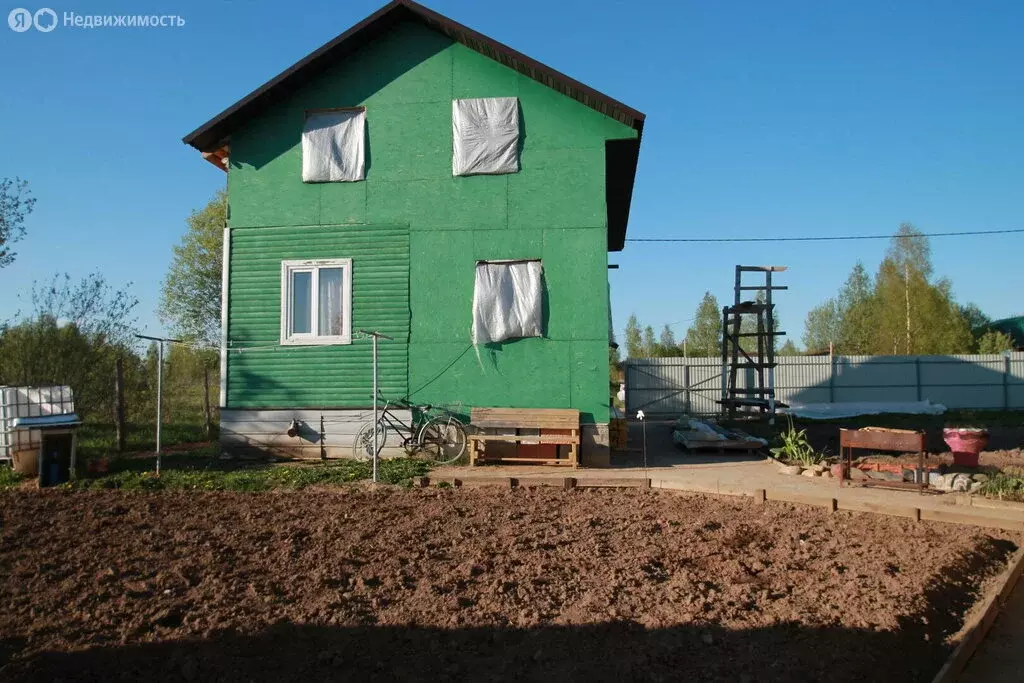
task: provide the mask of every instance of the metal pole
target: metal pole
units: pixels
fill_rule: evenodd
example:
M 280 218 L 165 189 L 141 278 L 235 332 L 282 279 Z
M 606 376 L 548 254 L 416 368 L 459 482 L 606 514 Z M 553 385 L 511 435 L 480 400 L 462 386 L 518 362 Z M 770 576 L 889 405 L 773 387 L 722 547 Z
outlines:
M 373 356 L 373 457 L 373 466 L 372 481 L 378 483 L 378 428 L 377 424 L 378 418 L 377 402 L 378 388 L 377 359 L 377 347 L 378 343 L 376 334 L 372 336 Z
M 155 337 L 147 335 L 135 334 L 136 338 L 153 341 L 158 343 L 158 376 L 156 416 L 156 472 L 158 476 L 160 472 L 161 458 L 161 434 L 162 412 L 162 381 L 163 359 L 163 346 L 164 342 L 177 343 L 184 343 L 179 339 Z
M 163 340 L 158 341 L 158 376 L 157 399 L 156 441 L 156 473 L 158 477 L 160 473 L 161 457 L 161 434 L 162 412 L 162 382 L 163 360 Z
M 643 434 L 643 459 L 645 474 L 647 470 L 647 453 L 646 430 L 645 414 L 643 410 L 637 410 L 637 418 L 641 421 Z

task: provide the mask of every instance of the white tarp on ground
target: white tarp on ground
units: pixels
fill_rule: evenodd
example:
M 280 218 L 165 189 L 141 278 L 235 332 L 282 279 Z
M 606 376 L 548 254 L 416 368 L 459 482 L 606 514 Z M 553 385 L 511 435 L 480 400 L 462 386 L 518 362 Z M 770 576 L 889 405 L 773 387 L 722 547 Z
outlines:
M 481 262 L 476 265 L 473 310 L 473 344 L 480 344 L 517 338 L 542 336 L 542 266 L 540 260 L 507 262 Z
M 519 127 L 517 98 L 511 97 L 452 100 L 453 144 L 453 176 L 515 173 L 519 171 L 518 156 Z
M 810 419 L 828 419 L 880 414 L 911 414 L 936 415 L 944 413 L 947 408 L 943 405 L 926 400 L 918 402 L 860 402 L 791 404 L 788 408 L 780 408 L 778 412 Z
M 307 117 L 302 135 L 302 181 L 308 183 L 321 182 L 359 181 L 365 179 L 365 110 L 339 110 L 312 113 Z

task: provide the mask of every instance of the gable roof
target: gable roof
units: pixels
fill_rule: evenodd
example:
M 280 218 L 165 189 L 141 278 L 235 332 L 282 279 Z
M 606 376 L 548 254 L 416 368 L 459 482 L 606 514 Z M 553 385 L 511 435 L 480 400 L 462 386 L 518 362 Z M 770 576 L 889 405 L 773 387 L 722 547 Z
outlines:
M 636 139 L 609 141 L 606 151 L 606 176 L 610 250 L 621 250 L 624 245 L 626 224 L 645 117 L 642 113 L 511 48 L 410 0 L 394 0 L 307 56 L 184 137 L 183 142 L 196 148 L 208 158 L 218 155 L 233 130 L 286 97 L 323 72 L 375 40 L 401 22 L 412 20 L 420 22 L 459 43 L 636 130 Z

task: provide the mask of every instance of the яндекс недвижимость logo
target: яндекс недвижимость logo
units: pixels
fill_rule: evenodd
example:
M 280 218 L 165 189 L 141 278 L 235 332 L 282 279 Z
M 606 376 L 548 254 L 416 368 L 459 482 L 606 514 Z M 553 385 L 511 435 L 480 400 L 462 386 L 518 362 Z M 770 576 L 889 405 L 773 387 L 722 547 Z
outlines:
M 19 32 L 25 32 L 34 26 L 38 31 L 46 33 L 54 30 L 57 25 L 57 15 L 55 11 L 49 8 L 42 8 L 33 13 L 29 10 L 24 8 L 15 8 L 8 14 L 8 24 L 12 31 Z
M 185 19 L 178 15 L 106 15 L 79 14 L 73 11 L 63 11 L 62 23 L 66 27 L 83 29 L 106 28 L 180 28 L 186 25 Z M 8 25 L 13 32 L 23 33 L 34 27 L 38 32 L 49 33 L 59 25 L 57 12 L 46 6 L 33 12 L 25 8 L 16 8 L 10 11 L 8 17 Z

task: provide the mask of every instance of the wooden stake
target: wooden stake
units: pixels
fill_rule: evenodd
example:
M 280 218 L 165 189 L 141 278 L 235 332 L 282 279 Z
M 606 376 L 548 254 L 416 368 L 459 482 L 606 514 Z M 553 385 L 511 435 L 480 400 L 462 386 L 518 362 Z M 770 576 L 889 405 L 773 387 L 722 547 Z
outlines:
M 116 439 L 116 450 L 120 453 L 124 452 L 125 448 L 125 414 L 124 391 L 123 364 L 123 359 L 120 355 L 116 357 L 115 366 L 115 417 Z
M 210 439 L 212 424 L 209 385 L 209 369 L 205 362 L 203 367 L 204 373 L 204 435 L 206 439 Z

